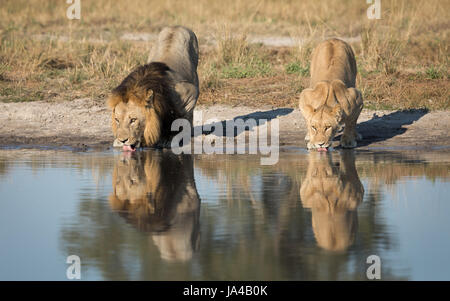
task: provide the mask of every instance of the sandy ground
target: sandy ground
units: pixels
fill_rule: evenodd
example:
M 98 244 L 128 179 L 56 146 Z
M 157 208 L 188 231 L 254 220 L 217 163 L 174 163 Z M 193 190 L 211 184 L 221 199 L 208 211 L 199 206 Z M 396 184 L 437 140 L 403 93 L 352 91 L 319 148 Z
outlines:
M 55 103 L 47 102 L 13 103 L 0 103 L 0 146 L 55 147 L 68 147 L 75 150 L 100 149 L 106 149 L 111 146 L 113 138 L 110 126 L 110 113 L 106 106 L 95 102 L 89 99 L 79 99 L 71 101 Z M 450 113 L 445 111 L 428 112 L 420 110 L 406 111 L 377 111 L 363 110 L 358 122 L 358 130 L 364 136 L 358 147 L 362 149 L 388 148 L 425 149 L 429 148 L 450 147 L 449 129 L 450 125 Z M 203 123 L 207 124 L 208 119 L 214 118 L 224 121 L 239 117 L 244 119 L 250 118 L 271 120 L 275 118 L 279 119 L 280 133 L 280 145 L 305 147 L 305 122 L 298 109 L 286 108 L 274 108 L 270 107 L 254 108 L 238 106 L 234 107 L 219 105 L 212 106 L 199 106 L 195 109 L 203 114 Z M 199 120 L 194 120 L 194 124 L 198 124 Z

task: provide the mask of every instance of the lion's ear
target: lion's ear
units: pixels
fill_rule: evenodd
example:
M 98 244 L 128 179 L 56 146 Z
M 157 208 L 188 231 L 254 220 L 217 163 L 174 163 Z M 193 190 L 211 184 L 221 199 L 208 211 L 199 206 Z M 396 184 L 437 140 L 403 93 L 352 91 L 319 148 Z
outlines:
M 112 109 L 114 109 L 115 106 L 122 101 L 122 97 L 119 95 L 115 93 L 113 93 L 108 97 L 107 101 L 107 105 Z
M 153 90 L 149 89 L 150 90 L 147 90 L 145 97 L 145 105 L 148 109 L 149 108 L 153 107 L 154 101 L 154 94 Z

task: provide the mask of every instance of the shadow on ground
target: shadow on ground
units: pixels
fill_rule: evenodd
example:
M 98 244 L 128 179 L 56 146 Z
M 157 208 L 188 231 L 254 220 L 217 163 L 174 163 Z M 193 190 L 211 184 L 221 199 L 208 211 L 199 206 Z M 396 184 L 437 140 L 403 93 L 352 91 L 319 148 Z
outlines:
M 194 126 L 194 133 L 202 133 L 206 135 L 213 133 L 219 136 L 227 136 L 226 127 L 227 123 L 236 121 L 240 119 L 247 123 L 245 127 L 234 127 L 234 131 L 233 136 L 235 137 L 245 131 L 252 131 L 254 127 L 262 125 L 271 120 L 276 118 L 280 116 L 288 115 L 289 113 L 293 112 L 293 108 L 280 108 L 267 111 L 259 111 L 248 114 L 235 117 L 231 120 L 220 121 L 207 124 L 200 126 Z M 215 132 L 217 127 L 222 128 L 222 134 Z
M 412 124 L 421 118 L 429 112 L 427 109 L 412 109 L 410 110 L 404 110 L 398 111 L 379 117 L 374 113 L 372 119 L 362 122 L 357 125 L 357 130 L 363 137 L 362 141 L 358 141 L 358 147 L 369 145 L 373 143 L 387 140 L 406 132 L 408 129 L 403 126 Z M 335 138 L 335 140 L 340 140 L 340 135 Z
M 403 110 L 390 113 L 382 116 L 378 116 L 374 113 L 373 117 L 369 120 L 362 122 L 357 125 L 357 130 L 363 137 L 362 141 L 358 141 L 358 147 L 368 146 L 373 143 L 387 140 L 406 132 L 408 130 L 403 126 L 409 125 L 417 121 L 429 112 L 427 109 L 412 109 L 410 110 Z M 226 129 L 227 122 L 235 121 L 241 119 L 245 122 L 247 121 L 246 127 L 234 128 L 233 136 L 235 137 L 245 131 L 251 131 L 256 126 L 262 125 L 266 122 L 278 117 L 290 114 L 294 110 L 291 108 L 279 108 L 267 111 L 260 111 L 235 117 L 231 120 L 219 121 L 214 123 L 204 124 L 203 129 L 199 126 L 195 127 L 198 133 L 202 133 L 206 135 L 213 133 L 219 136 L 227 136 Z M 334 140 L 340 140 L 340 135 L 337 135 Z M 214 131 L 219 127 L 218 133 Z M 222 129 L 222 133 L 220 135 L 220 129 Z

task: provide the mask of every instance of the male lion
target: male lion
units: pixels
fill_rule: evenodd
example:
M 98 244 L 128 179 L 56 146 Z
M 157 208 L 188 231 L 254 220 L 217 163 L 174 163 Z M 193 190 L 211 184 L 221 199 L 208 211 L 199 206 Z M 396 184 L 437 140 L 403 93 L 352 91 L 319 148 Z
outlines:
M 191 155 L 177 156 L 170 152 L 144 152 L 126 153 L 118 157 L 114 166 L 113 177 L 113 191 L 109 198 L 110 207 L 125 219 L 129 223 L 140 231 L 148 233 L 149 237 L 158 248 L 163 259 L 170 261 L 178 260 L 185 261 L 191 258 L 194 251 L 198 248 L 199 240 L 199 226 L 200 200 L 194 181 L 193 163 Z
M 354 54 L 350 46 L 346 43 L 338 39 L 329 39 L 319 44 L 314 50 L 312 54 L 310 88 L 303 90 L 300 96 L 299 105 L 301 111 L 307 123 L 307 128 L 308 132 L 305 138 L 308 149 L 316 149 L 326 151 L 331 144 L 341 125 L 346 124 L 340 142 L 342 148 L 352 148 L 357 146 L 356 139 L 362 139 L 356 130 L 356 123 L 363 106 L 363 101 L 361 93 L 355 88 L 355 84 L 357 69 Z
M 343 151 L 341 155 L 341 161 L 339 166 L 333 166 L 331 159 L 331 155 L 318 153 L 314 152 L 309 154 L 309 162 L 305 179 L 302 183 L 300 190 L 300 196 L 304 208 L 311 208 L 312 216 L 312 227 L 318 245 L 323 248 L 330 251 L 344 251 L 353 243 L 358 223 L 356 209 L 363 199 L 364 189 L 356 171 L 354 155 L 352 151 Z
M 170 140 L 173 135 L 171 131 L 171 125 L 174 120 L 180 118 L 186 118 L 192 125 L 193 111 L 199 95 L 199 88 L 197 71 L 198 59 L 198 43 L 195 34 L 189 29 L 179 26 L 164 28 L 159 35 L 158 39 L 150 54 L 148 64 L 138 67 L 127 76 L 118 87 L 113 90 L 108 100 L 108 104 L 112 109 L 112 129 L 115 137 L 114 146 L 121 147 L 127 151 L 133 151 L 140 147 L 165 147 L 170 145 Z

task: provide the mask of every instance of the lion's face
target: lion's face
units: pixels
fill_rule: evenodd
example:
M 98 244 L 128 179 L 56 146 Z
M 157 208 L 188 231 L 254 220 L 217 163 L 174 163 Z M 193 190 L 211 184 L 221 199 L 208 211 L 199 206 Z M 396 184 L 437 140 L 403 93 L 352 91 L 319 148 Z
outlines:
M 125 155 L 120 157 L 120 159 L 116 161 L 113 174 L 113 182 L 115 197 L 111 199 L 111 206 L 115 209 L 119 209 L 125 206 L 134 206 L 138 207 L 141 205 L 152 205 L 152 203 L 147 201 L 146 195 L 153 195 L 159 182 L 159 177 L 158 166 L 142 166 L 144 163 L 140 157 Z M 152 169 L 153 177 L 147 177 L 146 173 L 150 167 Z
M 308 128 L 309 140 L 307 144 L 308 149 L 326 148 L 330 147 L 334 138 L 340 127 L 340 108 L 336 106 L 335 108 L 323 107 L 317 110 L 312 110 L 308 119 Z
M 118 147 L 122 147 L 126 151 L 134 151 L 138 147 L 151 147 L 156 146 L 161 139 L 162 123 L 174 114 L 170 105 L 171 93 L 167 72 L 168 68 L 165 64 L 156 62 L 138 67 L 125 78 L 120 85 L 113 89 L 107 101 L 108 106 L 112 109 L 112 128 L 115 138 L 113 146 Z
M 141 231 L 149 233 L 151 239 L 160 250 L 162 258 L 168 260 L 187 260 L 191 258 L 194 250 L 198 247 L 199 232 L 198 228 L 200 201 L 195 186 L 193 175 L 193 164 L 191 158 L 181 158 L 170 153 L 161 154 L 143 151 L 131 153 L 127 152 L 116 158 L 112 177 L 113 185 L 113 191 L 108 198 L 111 209 L 115 211 L 127 221 Z
M 146 122 L 145 108 L 134 101 L 129 101 L 127 102 L 120 102 L 114 107 L 112 115 L 113 131 L 115 137 L 114 146 L 127 146 L 134 150 L 142 145 L 144 141 L 144 133 Z

